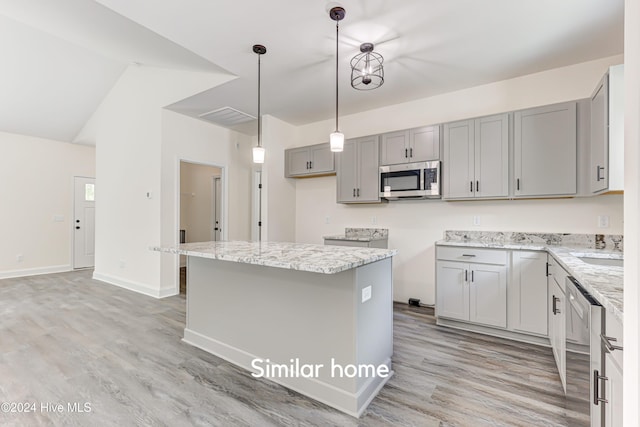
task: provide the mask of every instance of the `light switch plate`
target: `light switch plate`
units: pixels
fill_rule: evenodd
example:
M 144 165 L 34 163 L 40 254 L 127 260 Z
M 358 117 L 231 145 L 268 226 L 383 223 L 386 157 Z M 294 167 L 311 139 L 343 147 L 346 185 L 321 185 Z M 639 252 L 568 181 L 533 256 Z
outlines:
M 601 215 L 599 216 L 598 217 L 598 227 L 601 228 L 609 228 L 609 216 L 605 215 Z
M 371 299 L 372 288 L 371 285 L 368 286 L 362 289 L 362 303 L 366 302 L 367 300 Z
M 476 226 L 480 226 L 481 222 L 480 220 L 480 216 L 473 216 L 473 225 Z

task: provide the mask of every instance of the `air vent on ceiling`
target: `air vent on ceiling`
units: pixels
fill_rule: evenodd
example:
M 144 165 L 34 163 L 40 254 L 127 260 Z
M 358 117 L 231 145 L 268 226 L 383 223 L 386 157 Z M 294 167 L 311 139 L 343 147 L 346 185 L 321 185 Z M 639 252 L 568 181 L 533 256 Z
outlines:
M 223 107 L 198 115 L 202 119 L 226 127 L 231 127 L 257 119 L 255 117 L 230 107 Z

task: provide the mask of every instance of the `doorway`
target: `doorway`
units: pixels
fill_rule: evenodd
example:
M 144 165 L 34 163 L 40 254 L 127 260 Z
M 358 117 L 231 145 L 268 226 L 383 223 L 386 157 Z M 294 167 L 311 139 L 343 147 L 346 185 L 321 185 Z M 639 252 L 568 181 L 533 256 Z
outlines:
M 74 210 L 73 231 L 74 235 L 73 264 L 74 269 L 90 268 L 94 267 L 95 257 L 95 178 L 83 177 L 74 177 Z
M 187 243 L 223 240 L 226 228 L 223 205 L 224 179 L 223 168 L 216 166 L 180 160 L 180 169 L 179 226 L 180 243 Z M 187 268 L 185 256 L 180 256 L 180 294 L 186 293 L 186 286 Z

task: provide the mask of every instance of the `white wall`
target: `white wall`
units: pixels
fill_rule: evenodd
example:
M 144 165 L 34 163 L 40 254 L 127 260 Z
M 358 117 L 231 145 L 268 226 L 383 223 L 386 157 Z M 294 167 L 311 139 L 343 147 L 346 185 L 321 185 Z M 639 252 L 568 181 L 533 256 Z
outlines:
M 336 204 L 336 177 L 295 180 L 296 190 L 296 241 L 320 243 L 323 235 L 339 233 L 346 227 L 377 227 L 390 228 L 389 246 L 399 249 L 399 255 L 394 258 L 394 299 L 405 302 L 410 297 L 420 298 L 425 303 L 434 304 L 434 242 L 442 238 L 445 229 L 473 229 L 472 216 L 480 216 L 482 230 L 592 233 L 622 233 L 623 196 L 604 196 L 586 199 L 574 199 L 519 201 L 480 201 L 468 202 L 412 201 L 360 206 Z M 348 138 L 502 112 L 523 108 L 588 97 L 608 66 L 622 62 L 621 55 L 543 72 L 344 117 L 340 119 L 340 127 Z M 333 125 L 329 120 L 300 127 L 295 145 L 304 145 L 326 141 Z M 605 230 L 597 228 L 597 215 L 609 215 L 611 227 Z M 327 216 L 331 224 L 325 224 Z
M 154 296 L 162 296 L 172 293 L 173 289 L 161 289 L 160 255 L 149 250 L 149 246 L 160 245 L 162 150 L 162 107 L 226 81 L 227 76 L 131 65 L 125 72 L 96 112 L 96 170 L 100 196 L 96 201 L 96 263 L 94 277 L 103 281 Z M 147 198 L 148 191 L 152 197 Z
M 290 146 L 297 136 L 297 128 L 272 116 L 266 115 L 262 121 L 263 125 L 262 141 L 266 151 L 265 162 L 262 166 L 263 200 L 262 220 L 263 220 L 262 240 L 290 242 L 295 241 L 295 223 L 296 219 L 295 202 L 295 184 L 292 180 L 284 179 L 284 150 Z
M 2 205 L 0 212 L 0 234 L 4 242 L 0 247 L 0 278 L 70 270 L 72 266 L 73 206 L 73 176 L 95 177 L 95 148 L 28 136 L 5 133 L 0 133 L 0 198 Z M 54 221 L 54 216 L 62 216 L 63 222 Z M 23 262 L 17 262 L 17 254 L 23 255 Z
M 625 216 L 627 220 L 624 227 L 625 239 L 625 258 L 631 261 L 625 261 L 624 294 L 624 368 L 624 400 L 623 409 L 625 426 L 637 426 L 640 418 L 640 320 L 639 316 L 640 294 L 638 285 L 640 278 L 640 230 L 639 226 L 640 210 L 640 0 L 625 0 L 625 177 Z
M 180 160 L 220 167 L 223 173 L 223 223 L 226 227 L 225 237 L 230 240 L 250 240 L 251 194 L 251 182 L 253 166 L 251 159 L 251 137 L 164 109 L 162 116 L 162 167 L 161 242 L 162 246 L 175 246 L 179 241 L 178 214 L 179 208 L 178 204 L 180 188 L 179 180 L 180 174 L 179 166 Z M 161 259 L 161 288 L 164 295 L 178 293 L 178 257 L 174 255 L 154 253 Z

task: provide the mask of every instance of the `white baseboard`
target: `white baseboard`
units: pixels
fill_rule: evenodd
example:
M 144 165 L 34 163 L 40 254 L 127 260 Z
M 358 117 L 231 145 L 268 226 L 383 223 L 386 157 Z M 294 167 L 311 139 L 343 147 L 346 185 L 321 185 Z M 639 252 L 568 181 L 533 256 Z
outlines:
M 348 414 L 358 419 L 369 404 L 394 373 L 390 368 L 388 376 L 384 378 L 378 377 L 371 378 L 354 393 L 327 383 L 315 378 L 265 378 Z M 185 327 L 183 341 L 219 357 L 251 372 L 255 372 L 250 363 L 259 357 L 242 350 L 201 334 Z M 384 364 L 391 368 L 391 360 L 387 359 Z
M 132 291 L 159 299 L 179 294 L 178 291 L 174 288 L 157 289 L 142 283 L 132 281 L 118 277 L 94 272 L 93 279 L 126 289 Z
M 33 276 L 38 275 L 58 273 L 71 271 L 72 269 L 71 265 L 58 265 L 56 266 L 50 266 L 17 270 L 0 271 L 0 279 L 16 278 L 21 277 Z

